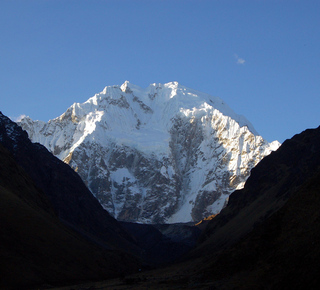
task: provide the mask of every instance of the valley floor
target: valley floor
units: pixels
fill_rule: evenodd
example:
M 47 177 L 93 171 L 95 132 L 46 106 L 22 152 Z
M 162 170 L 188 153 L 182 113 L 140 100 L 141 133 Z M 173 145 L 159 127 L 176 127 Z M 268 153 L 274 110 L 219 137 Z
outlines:
M 194 279 L 194 273 L 189 273 L 179 269 L 179 265 L 174 265 L 174 266 L 167 268 L 143 272 L 121 278 L 97 282 L 87 283 L 63 287 L 53 288 L 45 288 L 52 290 L 89 290 L 112 289 L 116 290 L 127 289 L 216 289 L 212 281 L 203 281 L 199 282 Z

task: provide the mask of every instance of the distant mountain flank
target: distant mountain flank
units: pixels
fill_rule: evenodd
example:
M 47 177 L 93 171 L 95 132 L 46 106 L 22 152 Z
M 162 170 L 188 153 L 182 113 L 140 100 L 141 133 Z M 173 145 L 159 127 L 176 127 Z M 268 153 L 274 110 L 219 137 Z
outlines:
M 276 141 L 269 143 L 260 136 L 246 118 L 235 113 L 219 98 L 187 88 L 175 82 L 164 84 L 152 84 L 144 89 L 125 81 L 121 86 L 109 86 L 82 104 L 76 102 L 60 116 L 48 122 L 35 121 L 26 116 L 19 124 L 27 132 L 31 141 L 43 144 L 51 152 L 73 168 L 79 175 L 104 208 L 114 217 L 121 221 L 148 223 L 169 223 L 198 221 L 207 216 L 219 213 L 226 204 L 231 191 L 242 188 L 252 169 L 260 160 L 278 148 L 280 144 Z

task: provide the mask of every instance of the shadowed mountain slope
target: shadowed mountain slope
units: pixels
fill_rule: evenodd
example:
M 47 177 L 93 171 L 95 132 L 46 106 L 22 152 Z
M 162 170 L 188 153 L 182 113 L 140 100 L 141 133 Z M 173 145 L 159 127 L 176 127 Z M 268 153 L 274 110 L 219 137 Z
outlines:
M 310 129 L 303 132 L 284 142 L 280 148 L 265 158 L 253 169 L 244 189 L 235 191 L 230 197 L 228 206 L 215 218 L 209 222 L 207 227 L 202 237 L 203 245 L 210 244 L 211 252 L 213 244 L 216 250 L 228 246 L 236 241 L 278 210 L 293 196 L 300 187 L 303 184 L 319 170 L 320 166 L 320 151 L 318 145 L 320 142 L 320 127 L 316 129 Z
M 318 289 L 320 281 L 319 271 L 320 267 L 320 214 L 319 210 L 320 204 L 320 169 L 313 176 L 305 181 L 281 209 L 256 228 L 247 236 L 213 260 L 204 262 L 207 267 L 198 269 L 203 281 L 213 280 L 219 289 L 253 289 Z
M 0 289 L 26 289 L 35 285 L 50 284 L 66 284 L 81 280 L 85 281 L 111 278 L 133 271 L 137 266 L 137 260 L 119 251 L 112 251 L 98 246 L 61 223 L 55 214 L 48 199 L 19 165 L 15 161 L 11 154 L 0 144 L 0 270 L 1 274 L 0 281 Z
M 196 283 L 208 283 L 220 289 L 314 289 L 320 281 L 318 270 L 320 266 L 320 247 L 319 243 L 320 233 L 320 150 L 318 145 L 320 141 L 320 127 L 316 129 L 309 129 L 284 142 L 280 148 L 265 158 L 253 169 L 244 189 L 232 193 L 227 207 L 217 216 L 210 221 L 200 240 L 200 244 L 189 256 L 189 261 L 194 261 L 186 267 L 192 272 L 190 280 Z
M 125 248 L 129 251 L 134 252 L 139 252 L 139 250 L 134 244 L 134 240 L 120 224 L 105 211 L 87 188 L 79 176 L 67 165 L 54 156 L 43 146 L 39 144 L 35 144 L 30 141 L 26 132 L 4 115 L 0 114 L 0 141 L 13 155 L 17 163 L 23 168 L 36 184 L 48 197 L 58 217 L 69 226 L 93 239 L 111 247 Z

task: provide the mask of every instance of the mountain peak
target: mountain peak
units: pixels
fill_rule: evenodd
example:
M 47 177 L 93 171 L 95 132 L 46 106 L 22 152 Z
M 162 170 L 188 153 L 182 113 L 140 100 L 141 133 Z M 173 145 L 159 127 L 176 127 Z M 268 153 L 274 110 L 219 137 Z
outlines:
M 77 171 L 100 202 L 113 216 L 121 220 L 149 223 L 158 222 L 186 222 L 199 220 L 206 216 L 218 213 L 224 206 L 230 193 L 234 190 L 242 187 L 250 172 L 251 168 L 279 145 L 274 143 L 270 144 L 257 134 L 253 127 L 245 117 L 238 115 L 219 98 L 183 86 L 176 82 L 161 84 L 154 83 L 143 89 L 126 81 L 120 86 L 108 86 L 101 92 L 82 104 L 74 104 L 62 116 L 46 123 L 21 121 L 20 125 L 27 130 L 32 141 L 42 143 L 55 155 L 62 159 Z
M 179 88 L 177 87 L 181 86 L 177 81 L 173 81 L 171 82 L 166 83 L 165 82 L 164 87 L 173 88 Z
M 122 92 L 126 92 L 126 93 L 130 90 L 129 85 L 130 83 L 127 79 L 120 87 L 120 88 Z

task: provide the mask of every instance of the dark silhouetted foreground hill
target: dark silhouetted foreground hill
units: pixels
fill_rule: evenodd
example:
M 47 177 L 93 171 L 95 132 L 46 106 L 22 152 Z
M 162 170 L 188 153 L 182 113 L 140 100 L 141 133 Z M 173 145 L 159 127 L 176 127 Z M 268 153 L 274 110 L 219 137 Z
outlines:
M 232 193 L 227 207 L 216 217 L 210 221 L 202 236 L 200 245 L 190 254 L 189 259 L 194 262 L 188 268 L 193 271 L 191 281 L 211 284 L 220 289 L 314 289 L 320 282 L 319 270 L 320 266 L 320 167 L 320 127 L 316 129 L 309 129 L 284 142 L 280 148 L 265 158 L 253 169 L 244 189 Z
M 16 162 L 22 167 L 35 183 L 48 197 L 59 219 L 77 231 L 88 237 L 113 248 L 125 248 L 129 251 L 138 253 L 139 249 L 135 246 L 132 236 L 127 233 L 118 222 L 107 213 L 87 188 L 79 176 L 67 165 L 51 154 L 44 146 L 30 141 L 26 132 L 19 126 L 4 115 L 0 113 L 0 143 L 12 153 Z
M 228 205 L 217 217 L 210 221 L 202 238 L 204 248 L 208 242 L 212 251 L 212 245 L 219 250 L 232 244 L 282 207 L 290 198 L 294 196 L 301 186 L 316 174 L 320 168 L 320 127 L 316 129 L 310 129 L 303 132 L 284 142 L 280 148 L 265 158 L 251 171 L 251 175 L 242 190 L 235 191 L 230 197 Z
M 49 201 L 20 166 L 15 161 L 9 152 L 0 143 L 0 274 L 0 289 L 26 289 L 35 285 L 52 284 L 66 284 L 82 280 L 87 281 L 118 277 L 124 273 L 133 272 L 137 265 L 137 261 L 121 251 L 109 250 L 101 247 L 62 224 L 55 214 Z
M 0 254 L 1 270 L 0 285 L 6 288 L 13 286 L 21 287 L 44 283 L 67 283 L 71 281 L 110 278 L 134 271 L 141 267 L 138 258 L 142 250 L 137 246 L 132 236 L 113 218 L 106 212 L 92 195 L 75 172 L 67 165 L 56 158 L 41 145 L 31 143 L 26 134 L 19 126 L 0 113 L 0 150 L 1 155 L 0 166 L 0 196 L 1 200 L 0 221 Z
M 313 176 L 304 182 L 283 207 L 277 212 L 258 226 L 254 228 L 252 232 L 243 238 L 237 243 L 223 252 L 216 258 L 211 261 L 205 261 L 206 266 L 200 270 L 203 280 L 219 281 L 215 283 L 233 290 L 236 284 L 237 289 L 318 289 L 320 281 L 319 271 L 320 265 L 320 171 L 319 170 Z

